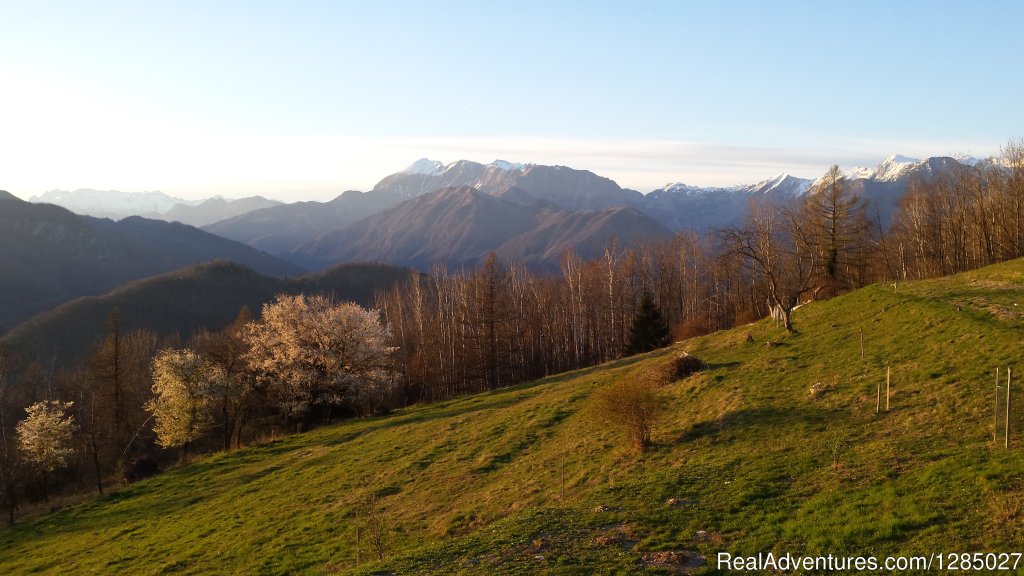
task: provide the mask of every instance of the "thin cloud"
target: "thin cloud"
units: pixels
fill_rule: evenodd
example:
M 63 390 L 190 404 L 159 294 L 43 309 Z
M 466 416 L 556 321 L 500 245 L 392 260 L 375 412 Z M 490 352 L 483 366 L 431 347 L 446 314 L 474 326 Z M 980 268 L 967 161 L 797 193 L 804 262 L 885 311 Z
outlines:
M 815 179 L 834 163 L 846 169 L 858 165 L 874 166 L 891 152 L 914 156 L 951 155 L 966 149 L 980 150 L 979 157 L 998 153 L 998 146 L 986 143 L 882 142 L 838 142 L 802 148 L 777 148 L 661 139 L 516 137 L 386 138 L 361 138 L 332 135 L 308 135 L 248 137 L 166 125 L 150 133 L 105 134 L 86 139 L 38 138 L 35 142 L 0 143 L 0 157 L 5 159 L 0 176 L 10 191 L 25 197 L 55 188 L 71 189 L 85 187 L 130 191 L 157 190 L 195 198 L 219 194 L 231 197 L 259 194 L 285 200 L 328 199 L 348 189 L 367 190 L 382 178 L 423 157 L 449 162 L 464 159 L 485 163 L 500 159 L 516 162 L 557 165 L 588 170 L 645 193 L 669 183 L 682 182 L 693 185 L 718 186 L 758 182 L 783 172 Z

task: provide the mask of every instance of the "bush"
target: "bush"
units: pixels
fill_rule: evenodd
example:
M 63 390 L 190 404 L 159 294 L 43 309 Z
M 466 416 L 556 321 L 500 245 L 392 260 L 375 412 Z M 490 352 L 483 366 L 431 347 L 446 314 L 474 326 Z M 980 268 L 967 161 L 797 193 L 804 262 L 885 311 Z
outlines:
M 684 352 L 683 354 L 676 358 L 673 362 L 673 375 L 676 380 L 685 378 L 697 372 L 705 370 L 707 366 L 705 362 L 696 357 Z
M 627 435 L 634 450 L 642 453 L 651 443 L 651 434 L 653 427 L 664 408 L 664 398 L 658 389 L 657 383 L 649 377 L 633 377 L 618 381 L 598 390 L 595 398 L 597 414 L 602 421 L 610 422 L 623 430 Z
M 709 334 L 714 331 L 705 320 L 697 317 L 692 317 L 676 324 L 671 335 L 676 342 Z

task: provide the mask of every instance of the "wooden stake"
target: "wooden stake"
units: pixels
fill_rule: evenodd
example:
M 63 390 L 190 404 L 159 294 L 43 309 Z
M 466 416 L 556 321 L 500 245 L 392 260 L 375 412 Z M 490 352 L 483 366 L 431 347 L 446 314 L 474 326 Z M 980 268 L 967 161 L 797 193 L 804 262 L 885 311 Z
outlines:
M 1011 402 L 1012 369 L 1008 367 L 1007 372 L 1007 385 L 1006 408 L 1005 435 L 1004 448 L 1009 449 L 1010 433 L 1010 424 Z
M 860 345 L 861 357 L 862 361 L 865 357 L 864 342 L 864 335 L 863 328 L 861 328 L 860 331 Z
M 560 470 L 561 482 L 561 499 L 564 503 L 565 497 L 565 458 L 564 453 L 561 456 Z
M 998 413 L 999 391 L 1000 387 L 999 382 L 999 368 L 997 367 L 995 371 L 995 381 L 994 408 L 993 412 L 994 416 L 993 427 L 993 440 L 994 446 L 997 441 L 998 431 Z
M 890 385 L 891 367 L 887 366 L 886 389 L 886 410 L 888 413 L 890 406 Z
M 881 383 L 879 380 L 877 384 L 876 397 L 876 414 L 880 413 L 881 399 Z

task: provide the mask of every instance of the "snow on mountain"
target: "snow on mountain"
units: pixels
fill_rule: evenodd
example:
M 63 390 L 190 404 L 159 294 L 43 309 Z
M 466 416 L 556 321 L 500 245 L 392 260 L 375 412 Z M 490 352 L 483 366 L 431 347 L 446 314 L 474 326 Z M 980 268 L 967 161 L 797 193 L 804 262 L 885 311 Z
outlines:
M 920 159 L 911 158 L 895 154 L 882 161 L 874 171 L 871 178 L 878 181 L 891 182 L 899 179 L 906 173 L 920 163 Z
M 738 185 L 726 187 L 705 187 L 689 185 L 681 182 L 667 184 L 661 188 L 654 190 L 652 194 L 656 193 L 661 194 L 702 195 L 725 193 L 742 192 L 749 186 Z
M 513 163 L 506 161 L 498 159 L 493 162 L 489 165 L 501 170 L 512 171 L 521 171 L 525 169 L 527 165 L 520 163 Z
M 653 191 L 659 194 L 673 194 L 694 196 L 724 194 L 739 194 L 743 195 L 764 194 L 771 194 L 777 196 L 799 196 L 804 194 L 811 188 L 812 180 L 795 177 L 785 173 L 781 173 L 773 177 L 752 185 L 737 185 L 725 187 L 702 187 L 689 185 L 680 182 L 668 184 L 660 189 Z
M 875 171 L 866 167 L 854 167 L 845 172 L 844 176 L 847 180 L 866 179 L 871 179 Z
M 31 197 L 29 202 L 54 204 L 64 207 L 77 214 L 112 218 L 116 219 L 132 215 L 153 214 L 162 214 L 178 204 L 192 206 L 199 205 L 202 201 L 187 200 L 170 196 L 162 192 L 124 192 L 109 190 L 78 189 L 74 191 L 52 190 L 38 196 Z
M 922 163 L 920 159 L 894 154 L 886 158 L 873 169 L 862 167 L 855 167 L 845 172 L 844 177 L 848 180 L 872 180 L 882 182 L 893 182 L 900 179 Z
M 809 190 L 813 182 L 809 179 L 800 178 L 784 173 L 783 173 L 754 185 L 746 187 L 750 194 L 769 194 L 778 197 L 795 197 L 805 195 Z
M 442 172 L 447 168 L 442 162 L 428 159 L 429 158 L 421 158 L 398 173 L 402 174 L 425 175 L 431 175 Z
M 973 167 L 985 161 L 967 154 L 959 154 L 953 156 L 953 158 L 964 165 Z

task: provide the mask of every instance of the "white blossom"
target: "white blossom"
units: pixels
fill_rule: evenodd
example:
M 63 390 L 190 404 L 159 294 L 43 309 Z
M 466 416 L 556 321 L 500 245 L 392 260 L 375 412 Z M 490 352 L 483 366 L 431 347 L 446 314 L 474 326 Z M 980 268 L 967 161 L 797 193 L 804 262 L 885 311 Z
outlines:
M 211 423 L 211 416 L 207 407 L 211 399 L 224 385 L 226 377 L 223 369 L 189 349 L 182 350 L 164 349 L 153 360 L 153 397 L 145 406 L 155 417 L 154 429 L 159 444 L 164 447 L 177 447 L 184 446 L 201 437 Z
M 73 406 L 73 402 L 41 401 L 26 408 L 27 418 L 19 423 L 16 428 L 19 449 L 27 460 L 47 472 L 51 472 L 66 465 L 69 457 L 74 453 L 71 443 L 75 427 L 73 416 L 65 414 Z
M 394 380 L 390 366 L 390 354 L 396 349 L 387 345 L 391 337 L 390 329 L 380 321 L 378 313 L 353 303 L 335 303 L 323 296 L 279 295 L 274 303 L 263 306 L 262 320 L 248 324 L 243 336 L 251 347 L 247 358 L 252 368 L 264 378 L 277 386 L 283 404 L 295 412 L 311 405 L 336 404 L 347 398 L 386 387 Z

